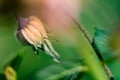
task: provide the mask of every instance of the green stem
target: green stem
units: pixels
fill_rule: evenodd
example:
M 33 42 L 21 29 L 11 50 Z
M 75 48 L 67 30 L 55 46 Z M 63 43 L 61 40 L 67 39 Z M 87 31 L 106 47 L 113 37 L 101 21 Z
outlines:
M 85 37 L 81 35 L 81 41 L 79 41 L 80 43 L 80 45 L 78 45 L 80 49 L 80 52 L 85 59 L 84 62 L 89 68 L 91 73 L 95 79 L 96 80 L 108 80 L 108 78 L 103 68 L 102 67 L 100 62 L 94 51 L 90 45 L 88 45 L 88 43 L 85 39 Z
M 85 45 L 85 44 L 82 44 L 84 43 L 86 43 L 82 41 L 85 41 L 83 40 L 80 41 L 83 42 L 83 43 L 81 43 L 82 45 L 79 47 L 83 50 L 81 52 L 86 59 L 89 55 L 90 56 L 91 50 L 88 48 L 87 47 L 89 46 L 87 46 L 90 42 L 90 44 L 94 50 L 94 51 L 92 51 L 94 54 L 91 54 L 94 56 L 89 57 L 89 59 L 87 59 L 85 63 L 89 66 L 92 71 L 92 72 L 94 75 L 95 78 L 96 76 L 96 80 L 108 80 L 105 75 L 103 69 L 102 69 L 100 64 L 98 63 L 100 63 L 99 60 L 103 63 L 103 60 L 105 65 L 105 62 L 103 58 L 100 53 L 97 53 L 95 49 L 95 48 L 92 44 L 93 40 L 92 42 L 92 39 L 84 27 L 78 22 L 77 21 L 74 16 L 71 15 L 73 14 L 71 14 L 63 8 L 62 8 L 70 17 L 74 23 L 75 23 L 82 33 L 80 34 L 84 34 L 84 36 L 88 41 L 89 43 Z M 107 66 L 103 65 L 104 67 L 104 69 L 108 76 L 110 80 L 111 80 L 111 76 L 113 79 L 113 76 L 111 75 L 112 73 L 105 70 L 110 68 L 106 67 L 108 66 L 106 65 Z M 101 56 L 102 60 L 100 58 Z M 98 57 L 99 59 L 100 60 L 97 59 Z M 96 53 L 93 52 L 95 51 Z M 85 49 L 87 50 L 84 50 Z M 97 57 L 96 55 L 97 54 Z

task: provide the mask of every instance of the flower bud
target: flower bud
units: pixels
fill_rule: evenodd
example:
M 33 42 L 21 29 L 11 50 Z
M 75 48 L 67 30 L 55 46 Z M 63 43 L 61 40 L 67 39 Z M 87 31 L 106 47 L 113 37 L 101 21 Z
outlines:
M 35 51 L 39 52 L 38 51 L 38 47 L 39 48 L 44 51 L 49 55 L 56 61 L 58 61 L 59 57 L 58 53 L 56 52 L 52 46 L 52 45 L 48 39 L 48 37 L 45 29 L 44 26 L 40 20 L 40 19 L 35 16 L 31 16 L 26 19 L 24 19 L 17 15 L 16 17 L 17 17 L 18 24 L 18 28 L 16 32 L 16 35 L 19 41 L 20 41 L 24 44 L 32 45 L 34 47 Z

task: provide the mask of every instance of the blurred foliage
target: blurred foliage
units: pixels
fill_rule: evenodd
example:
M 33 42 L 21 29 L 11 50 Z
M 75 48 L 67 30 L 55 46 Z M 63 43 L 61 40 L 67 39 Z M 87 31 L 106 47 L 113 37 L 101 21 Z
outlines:
M 83 49 L 76 48 L 78 49 L 75 48 L 74 44 L 67 44 L 67 41 L 64 43 L 54 41 L 51 40 L 55 48 L 60 54 L 62 57 L 67 63 L 61 65 L 54 62 L 48 56 L 43 53 L 45 52 L 40 51 L 40 56 L 39 60 L 37 56 L 33 56 L 34 52 L 33 54 L 32 48 L 28 47 L 27 46 L 26 52 L 27 50 L 27 54 L 25 54 L 22 62 L 21 63 L 20 68 L 18 71 L 18 80 L 28 80 L 26 79 L 33 80 L 56 80 L 60 79 L 62 80 L 67 76 L 68 76 L 73 73 L 78 72 L 86 72 L 87 70 L 85 66 L 80 66 L 83 65 L 85 59 L 79 56 L 78 52 Z M 119 13 L 119 5 L 120 1 L 118 0 L 103 0 L 105 1 L 97 0 L 83 0 L 83 5 L 82 10 L 80 16 L 80 21 L 83 26 L 87 29 L 91 36 L 93 36 L 95 31 L 95 27 L 100 28 L 104 29 L 103 30 L 97 30 L 95 34 L 95 42 L 99 49 L 103 54 L 102 55 L 107 62 L 108 60 L 108 64 L 115 78 L 115 80 L 119 80 L 120 78 L 119 74 L 120 59 L 118 58 L 111 58 L 119 54 L 117 54 L 110 50 L 112 49 L 110 47 L 108 44 L 110 37 L 110 33 L 107 31 L 103 31 L 107 29 L 108 30 L 109 28 L 109 30 L 115 27 L 118 23 L 120 19 Z M 4 73 L 4 66 L 17 55 L 19 50 L 23 47 L 16 39 L 14 34 L 17 26 L 16 23 L 16 22 L 12 14 L 10 13 L 6 14 L 1 14 L 0 17 L 0 73 Z M 82 80 L 93 80 L 93 79 L 90 75 L 90 74 L 85 75 L 87 76 L 83 76 Z M 5 76 L 2 74 L 0 74 L 0 79 L 5 79 Z M 79 39 L 78 42 L 75 44 L 79 44 Z
M 58 64 L 59 65 L 52 65 L 47 68 L 46 68 L 41 71 L 37 72 L 37 75 L 36 73 L 34 77 L 33 75 L 33 79 L 40 80 L 38 79 L 47 80 L 60 80 L 65 79 L 68 74 L 72 74 L 77 72 L 80 73 L 85 72 L 83 73 L 87 72 L 88 69 L 85 67 L 82 66 L 78 67 L 80 66 L 75 66 L 74 64 L 68 64 L 62 65 L 62 66 Z M 73 65 L 74 65 L 74 67 L 72 66 Z
M 115 75 L 115 80 L 119 80 L 119 77 L 116 72 L 119 70 L 114 68 L 118 68 L 119 66 L 119 60 L 120 62 L 119 58 L 120 59 L 119 55 L 120 57 L 119 53 L 120 53 L 119 51 L 120 49 L 118 45 L 119 43 L 119 38 L 118 34 L 116 34 L 119 29 L 119 28 L 116 29 L 118 30 L 114 29 L 112 31 L 110 30 L 106 30 L 96 29 L 95 36 L 94 35 L 94 40 L 96 47 L 96 49 L 97 47 L 99 51 L 103 53 L 102 55 L 107 63 L 112 66 L 109 67 L 113 67 L 111 69 L 113 73 L 114 77 Z M 115 30 L 115 32 L 113 31 L 114 30 Z M 116 65 L 118 66 L 113 66 Z M 119 72 L 118 73 L 119 75 Z
M 110 38 L 109 34 L 111 33 L 107 30 L 96 29 L 96 30 L 93 40 L 97 49 L 101 52 L 105 60 L 108 56 L 109 59 L 111 57 L 109 56 L 113 54 L 112 52 L 113 52 L 109 46 L 108 47 Z M 111 53 L 111 54 L 110 54 L 110 53 Z

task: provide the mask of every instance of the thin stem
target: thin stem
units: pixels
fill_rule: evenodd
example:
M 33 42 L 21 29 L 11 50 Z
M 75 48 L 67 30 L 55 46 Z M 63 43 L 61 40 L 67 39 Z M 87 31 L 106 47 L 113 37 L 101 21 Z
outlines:
M 114 78 L 109 68 L 105 62 L 104 58 L 102 57 L 101 53 L 96 47 L 94 44 L 92 39 L 84 27 L 78 22 L 74 16 L 71 15 L 73 14 L 71 14 L 67 11 L 64 9 L 64 10 L 69 16 L 72 20 L 77 26 L 79 29 L 84 35 L 91 45 L 96 53 L 96 54 L 98 57 L 103 66 L 104 69 L 107 75 L 110 80 L 114 80 Z
M 69 15 L 74 23 L 75 23 L 84 35 L 86 37 L 90 44 L 92 44 L 92 39 L 84 27 L 78 22 L 77 21 L 73 16 L 69 14 Z
M 106 64 L 107 63 L 103 62 L 104 70 L 105 68 L 106 73 L 108 76 L 110 80 L 115 80 L 109 68 Z

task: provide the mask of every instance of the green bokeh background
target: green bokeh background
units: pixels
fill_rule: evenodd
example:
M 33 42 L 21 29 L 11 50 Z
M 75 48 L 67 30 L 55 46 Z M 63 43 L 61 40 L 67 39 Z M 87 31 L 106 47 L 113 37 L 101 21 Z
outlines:
M 95 31 L 95 27 L 105 29 L 109 29 L 113 27 L 115 27 L 115 25 L 117 25 L 120 19 L 119 13 L 120 15 L 119 7 L 120 9 L 119 5 L 120 1 L 118 0 L 83 0 L 83 5 L 81 13 L 79 17 L 81 24 L 87 29 L 91 36 L 93 36 Z M 0 73 L 2 73 L 4 69 L 4 66 L 6 63 L 8 61 L 17 54 L 17 51 L 23 47 L 17 40 L 15 37 L 15 33 L 16 27 L 17 27 L 16 22 L 14 18 L 11 14 L 7 15 L 0 15 Z M 31 75 L 34 76 L 33 73 L 37 72 L 38 70 L 42 70 L 48 66 L 49 66 L 53 64 L 57 65 L 57 63 L 53 62 L 47 55 L 43 54 L 44 53 L 40 51 L 40 59 L 33 55 L 33 52 L 31 47 L 28 47 L 28 49 L 27 53 L 24 58 L 18 73 L 18 78 L 21 80 L 25 79 L 26 78 L 31 78 L 28 80 L 32 79 Z M 66 45 L 62 44 L 61 44 L 58 42 L 56 42 L 52 41 L 54 46 L 57 51 L 61 53 L 62 56 L 65 56 L 62 58 L 68 58 L 68 60 L 71 60 L 71 58 L 76 59 L 77 54 L 74 54 L 76 49 L 72 49 L 74 48 L 69 45 L 66 48 Z M 120 65 L 120 61 L 119 59 L 107 64 L 108 65 L 112 72 L 115 77 L 116 80 L 119 80 L 120 78 L 119 73 L 120 75 L 120 71 L 119 67 Z M 59 47 L 57 46 L 58 44 L 59 46 Z M 65 53 L 67 54 L 64 54 Z M 103 55 L 104 57 L 104 54 Z

